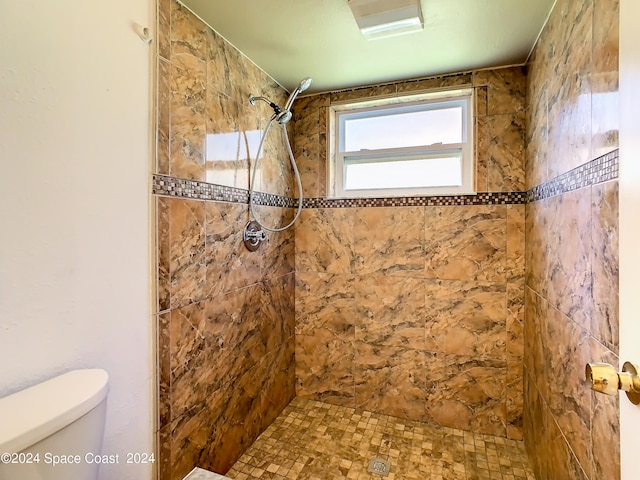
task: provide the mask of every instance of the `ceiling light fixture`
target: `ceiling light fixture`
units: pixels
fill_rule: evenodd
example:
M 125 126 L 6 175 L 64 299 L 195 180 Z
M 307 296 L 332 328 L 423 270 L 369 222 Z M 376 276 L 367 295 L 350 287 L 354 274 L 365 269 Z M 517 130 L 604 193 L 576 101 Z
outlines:
M 375 39 L 420 31 L 424 29 L 420 0 L 347 0 L 362 34 L 368 39 Z

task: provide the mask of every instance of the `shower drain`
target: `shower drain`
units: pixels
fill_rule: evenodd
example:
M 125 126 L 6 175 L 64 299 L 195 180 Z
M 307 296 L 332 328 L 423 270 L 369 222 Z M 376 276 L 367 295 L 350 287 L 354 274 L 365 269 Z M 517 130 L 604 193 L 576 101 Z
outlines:
M 370 460 L 368 468 L 368 472 L 382 476 L 388 476 L 390 469 L 390 464 L 388 461 L 376 458 Z

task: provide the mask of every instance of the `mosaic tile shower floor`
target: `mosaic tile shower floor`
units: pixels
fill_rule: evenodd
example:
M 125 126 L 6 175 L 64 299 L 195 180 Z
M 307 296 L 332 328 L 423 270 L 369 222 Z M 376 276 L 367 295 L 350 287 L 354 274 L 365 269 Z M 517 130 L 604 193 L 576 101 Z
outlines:
M 279 479 L 333 480 L 337 479 L 402 480 L 536 480 L 527 459 L 523 443 L 498 437 L 431 425 L 296 397 L 238 461 L 226 475 L 234 480 Z M 371 458 L 386 460 L 391 464 L 390 473 L 385 477 L 367 472 Z

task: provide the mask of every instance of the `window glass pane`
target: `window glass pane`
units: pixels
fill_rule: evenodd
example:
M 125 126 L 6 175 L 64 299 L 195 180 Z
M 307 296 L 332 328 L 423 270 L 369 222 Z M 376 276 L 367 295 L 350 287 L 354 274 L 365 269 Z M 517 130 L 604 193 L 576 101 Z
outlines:
M 346 152 L 365 150 L 422 146 L 439 143 L 448 144 L 462 143 L 462 107 L 457 106 L 448 108 L 400 113 L 389 115 L 372 116 L 363 118 L 345 118 L 344 127 L 344 143 Z
M 391 161 L 380 161 L 369 163 L 345 163 L 345 190 L 393 188 L 411 188 L 449 186 L 461 186 L 462 180 L 461 157 L 446 157 L 444 158 L 433 158 Z

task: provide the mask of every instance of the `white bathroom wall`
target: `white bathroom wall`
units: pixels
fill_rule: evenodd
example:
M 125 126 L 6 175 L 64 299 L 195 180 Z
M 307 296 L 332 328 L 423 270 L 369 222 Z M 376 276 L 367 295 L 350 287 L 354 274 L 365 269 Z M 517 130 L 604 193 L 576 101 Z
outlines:
M 102 468 L 101 479 L 151 479 L 152 466 L 124 464 L 126 452 L 150 452 L 153 446 L 153 385 L 152 330 L 150 316 L 150 217 L 149 212 L 151 49 L 133 33 L 133 21 L 152 27 L 154 0 L 114 0 L 98 2 L 77 0 L 0 0 L 0 397 L 70 369 L 86 367 L 104 367 L 111 375 L 104 453 L 120 454 L 120 463 Z

